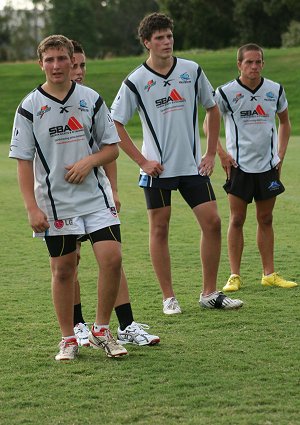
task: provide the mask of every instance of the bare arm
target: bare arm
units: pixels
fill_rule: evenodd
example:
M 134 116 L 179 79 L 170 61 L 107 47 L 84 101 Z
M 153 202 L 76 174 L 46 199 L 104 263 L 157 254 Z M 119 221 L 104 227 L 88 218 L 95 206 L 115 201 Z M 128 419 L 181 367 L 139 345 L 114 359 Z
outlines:
M 207 109 L 206 113 L 205 124 L 205 133 L 207 140 L 207 146 L 206 151 L 202 158 L 201 162 L 198 168 L 199 168 L 200 175 L 211 175 L 213 171 L 215 163 L 215 157 L 217 149 L 217 144 L 219 135 L 220 127 L 220 116 L 219 109 L 216 104 L 214 107 Z
M 230 178 L 231 166 L 237 167 L 237 163 L 236 162 L 228 152 L 226 152 L 222 146 L 220 138 L 218 136 L 217 145 L 217 152 L 219 156 L 222 167 L 224 170 L 227 176 L 227 178 Z M 203 124 L 203 129 L 205 136 L 207 133 L 207 116 L 206 114 Z
M 87 175 L 91 172 L 93 168 L 105 165 L 115 160 L 119 156 L 118 144 L 117 143 L 113 144 L 105 145 L 97 152 L 87 156 L 79 161 L 69 165 L 70 166 L 65 167 L 68 171 L 65 176 L 66 181 L 70 183 L 79 184 L 83 182 Z
M 286 109 L 282 112 L 278 114 L 279 121 L 278 136 L 278 154 L 280 158 L 280 163 L 276 166 L 279 170 L 280 173 L 282 165 L 286 152 L 290 136 L 291 130 L 291 126 L 288 113 L 288 109 Z
M 117 176 L 117 164 L 116 160 L 103 166 L 103 167 L 112 187 L 113 198 L 116 206 L 117 212 L 119 212 L 121 207 L 121 204 L 118 193 Z
M 34 183 L 33 162 L 31 161 L 18 159 L 18 178 L 20 190 L 22 194 L 24 202 L 25 207 L 27 211 L 29 223 L 32 228 L 36 233 L 40 233 L 44 231 L 49 228 L 49 224 L 47 220 L 47 216 L 43 212 L 38 206 L 35 198 L 34 191 Z
M 161 174 L 164 168 L 159 162 L 155 161 L 147 160 L 142 154 L 137 147 L 133 142 L 126 130 L 123 124 L 122 124 L 115 120 L 115 124 L 117 128 L 119 136 L 121 140 L 120 146 L 125 153 L 147 174 L 153 177 L 157 177 L 160 173 Z

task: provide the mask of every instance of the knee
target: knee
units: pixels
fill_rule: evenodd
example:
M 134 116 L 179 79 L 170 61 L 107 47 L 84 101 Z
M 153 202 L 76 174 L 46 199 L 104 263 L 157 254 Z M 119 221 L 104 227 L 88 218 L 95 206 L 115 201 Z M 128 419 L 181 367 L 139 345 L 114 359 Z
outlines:
M 221 233 L 221 220 L 219 216 L 220 215 L 216 215 L 212 217 L 211 217 L 209 221 L 209 226 L 212 232 L 217 233 Z
M 164 239 L 167 238 L 169 227 L 168 223 L 157 223 L 152 225 L 151 226 L 151 235 L 156 238 L 160 239 Z
M 257 215 L 257 220 L 259 225 L 264 226 L 272 226 L 273 221 L 273 217 L 272 213 L 268 213 L 264 214 L 261 214 Z
M 100 266 L 100 268 L 104 266 L 105 268 L 113 270 L 121 269 L 122 263 L 122 258 L 121 251 L 119 250 L 115 250 L 111 252 L 102 259 L 102 263 Z
M 58 283 L 63 283 L 68 282 L 72 280 L 73 282 L 75 275 L 76 267 L 72 264 L 66 263 L 68 264 L 62 265 L 58 265 L 52 266 L 52 276 L 54 281 Z
M 240 214 L 232 214 L 230 220 L 230 225 L 233 227 L 238 228 L 242 228 L 244 224 L 245 220 L 245 216 Z

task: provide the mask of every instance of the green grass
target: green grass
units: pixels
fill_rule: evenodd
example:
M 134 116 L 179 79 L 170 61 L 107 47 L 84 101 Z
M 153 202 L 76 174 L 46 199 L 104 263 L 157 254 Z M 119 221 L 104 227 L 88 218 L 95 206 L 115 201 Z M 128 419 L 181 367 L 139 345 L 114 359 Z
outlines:
M 33 240 L 16 182 L 16 163 L 6 158 L 9 146 L 3 143 L 0 147 L 1 207 L 0 223 L 2 239 L 1 260 L 1 296 L 2 340 L 0 401 L 1 405 L 0 424 L 123 424 L 246 425 L 298 425 L 300 404 L 299 395 L 299 287 L 293 290 L 267 289 L 260 286 L 261 267 L 255 241 L 255 208 L 250 204 L 245 231 L 246 243 L 242 267 L 245 286 L 238 295 L 246 303 L 240 311 L 230 312 L 201 310 L 198 305 L 201 279 L 198 251 L 198 229 L 194 218 L 178 193 L 174 194 L 170 236 L 174 285 L 184 313 L 179 317 L 167 317 L 162 314 L 161 295 L 151 267 L 148 252 L 148 230 L 143 195 L 136 185 L 137 169 L 122 153 L 119 162 L 119 167 L 124 265 L 128 277 L 135 320 L 150 324 L 153 332 L 161 336 L 161 345 L 153 347 L 129 347 L 129 358 L 113 361 L 96 350 L 82 349 L 78 360 L 71 364 L 58 364 L 54 359 L 60 334 L 51 302 L 49 262 L 46 248 L 41 241 Z M 298 194 L 299 170 L 297 162 L 300 153 L 299 138 L 293 138 L 284 165 L 284 180 L 287 190 L 278 200 L 275 215 L 277 269 L 289 278 L 300 281 L 298 262 L 300 237 L 299 230 L 300 207 Z M 84 243 L 82 250 L 80 277 L 85 317 L 91 322 L 94 317 L 96 300 L 96 266 L 89 243 Z M 225 237 L 228 220 L 228 205 L 222 190 L 223 172 L 218 164 L 213 179 L 219 202 L 219 210 L 223 223 L 223 248 L 219 278 L 220 289 L 228 276 L 228 264 Z M 114 314 L 111 327 L 115 331 L 117 322 Z
M 242 310 L 233 312 L 201 310 L 198 305 L 201 282 L 198 229 L 195 219 L 179 195 L 174 193 L 170 237 L 174 286 L 184 313 L 179 317 L 167 317 L 162 314 L 161 294 L 151 266 L 148 251 L 148 227 L 143 193 L 137 186 L 138 168 L 121 152 L 119 160 L 119 188 L 122 205 L 121 215 L 124 265 L 128 279 L 135 320 L 150 324 L 152 332 L 161 336 L 161 343 L 154 347 L 130 347 L 127 359 L 112 360 L 96 350 L 82 349 L 78 360 L 70 364 L 59 364 L 54 361 L 60 334 L 51 301 L 49 260 L 46 247 L 41 241 L 33 240 L 17 184 L 15 162 L 7 158 L 13 113 L 19 100 L 42 79 L 36 64 L 0 64 L 1 88 L 0 200 L 1 263 L 1 349 L 0 424 L 69 425 L 77 424 L 206 425 L 298 425 L 300 405 L 299 390 L 299 288 L 288 290 L 260 287 L 261 265 L 255 239 L 255 207 L 250 204 L 245 230 L 245 247 L 242 265 L 242 275 L 246 286 L 237 295 L 246 302 Z M 292 137 L 283 167 L 283 180 L 287 191 L 278 198 L 274 216 L 276 268 L 286 277 L 300 282 L 299 259 L 300 231 L 299 171 L 300 137 Z M 120 82 L 128 71 L 140 62 L 139 58 L 89 62 L 89 80 L 110 103 Z M 92 321 L 95 316 L 97 267 L 89 243 L 84 243 L 82 249 L 80 277 L 85 320 Z M 222 189 L 224 176 L 218 160 L 212 180 L 217 195 L 222 224 L 223 244 L 218 285 L 220 289 L 228 277 L 229 270 L 225 239 L 229 212 L 225 194 Z M 280 73 L 287 83 L 296 77 L 295 65 L 299 49 L 284 51 L 267 51 L 267 75 L 276 80 Z M 209 77 L 214 70 L 213 84 L 218 84 L 217 78 L 230 79 L 236 70 L 224 73 L 236 52 L 232 51 L 189 53 L 199 58 Z M 129 129 L 138 137 L 140 132 L 137 119 Z M 298 85 L 294 84 L 295 92 L 287 94 L 296 104 Z M 111 326 L 114 333 L 118 322 L 113 313 Z M 289 66 L 280 66 L 289 56 Z M 290 113 L 299 114 L 298 107 Z

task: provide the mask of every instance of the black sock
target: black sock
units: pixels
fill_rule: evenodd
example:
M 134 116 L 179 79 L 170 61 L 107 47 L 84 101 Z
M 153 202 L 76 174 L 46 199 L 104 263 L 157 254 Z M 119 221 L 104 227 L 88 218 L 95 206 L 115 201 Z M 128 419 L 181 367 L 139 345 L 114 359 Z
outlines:
M 127 304 L 120 305 L 115 308 L 115 310 L 119 323 L 121 331 L 122 330 L 123 330 L 128 326 L 134 321 L 132 312 L 131 305 L 130 303 L 125 303 Z
M 85 323 L 84 319 L 83 318 L 82 312 L 81 303 L 74 305 L 74 326 L 78 324 L 79 323 Z

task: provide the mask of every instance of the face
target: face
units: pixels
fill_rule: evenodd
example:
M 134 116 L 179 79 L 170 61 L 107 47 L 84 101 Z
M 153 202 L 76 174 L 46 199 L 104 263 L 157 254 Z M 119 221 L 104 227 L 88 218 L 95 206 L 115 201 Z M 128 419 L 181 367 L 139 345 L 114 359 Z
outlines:
M 246 51 L 243 58 L 242 62 L 238 62 L 238 68 L 240 72 L 241 80 L 247 82 L 251 82 L 260 81 L 261 76 L 261 72 L 263 68 L 264 63 L 262 59 L 262 55 L 260 51 Z
M 146 48 L 150 51 L 150 55 L 155 56 L 162 59 L 166 59 L 172 56 L 173 52 L 173 47 L 174 43 L 173 34 L 170 29 L 161 29 L 163 30 L 158 30 L 153 33 L 150 40 L 145 40 L 144 43 Z
M 50 48 L 44 52 L 42 56 L 42 60 L 38 62 L 41 68 L 45 72 L 46 78 L 48 83 L 53 84 L 63 84 L 70 81 L 69 75 L 72 68 L 73 62 L 73 58 L 70 57 L 66 48 L 59 48 L 61 49 L 54 48 Z
M 86 68 L 85 55 L 81 53 L 74 53 L 74 60 L 73 67 L 71 70 L 70 75 L 70 79 L 80 84 L 83 84 L 86 72 Z

